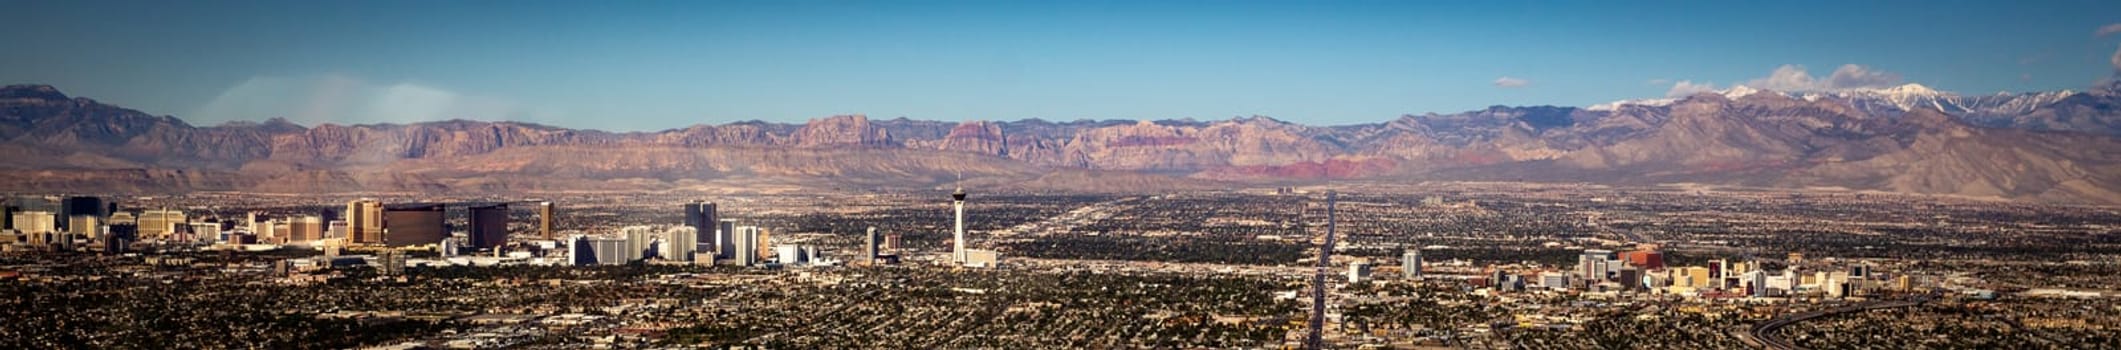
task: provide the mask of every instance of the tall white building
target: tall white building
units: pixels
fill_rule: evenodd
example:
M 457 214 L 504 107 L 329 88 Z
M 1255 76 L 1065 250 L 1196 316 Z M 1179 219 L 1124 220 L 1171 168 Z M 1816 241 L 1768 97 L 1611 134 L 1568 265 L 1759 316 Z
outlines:
M 732 259 L 736 265 L 743 266 L 752 266 L 758 263 L 758 244 L 759 228 L 755 226 L 740 226 L 735 229 L 735 233 L 733 238 L 734 246 L 732 252 Z
M 699 247 L 697 230 L 691 227 L 679 226 L 664 231 L 664 242 L 660 254 L 666 260 L 690 262 L 694 260 L 695 250 Z
M 653 246 L 660 233 L 655 231 L 652 227 L 646 226 L 628 226 L 620 229 L 621 236 L 624 237 L 627 244 L 627 256 L 632 258 L 631 260 L 644 258 L 647 253 Z
M 865 237 L 864 250 L 865 255 L 862 260 L 865 264 L 872 265 L 877 264 L 877 259 L 879 255 L 879 246 L 880 236 L 875 226 L 869 226 L 866 231 Z

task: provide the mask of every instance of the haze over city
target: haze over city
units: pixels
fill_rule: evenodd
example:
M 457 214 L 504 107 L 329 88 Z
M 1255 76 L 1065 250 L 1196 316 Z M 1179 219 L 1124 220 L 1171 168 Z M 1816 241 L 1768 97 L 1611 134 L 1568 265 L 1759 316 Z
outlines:
M 0 140 L 0 348 L 719 349 L 1200 349 L 2121 349 L 2121 34 L 2121 4 L 2110 2 L 1623 2 L 1129 1 L 502 2 L 0 1 Z

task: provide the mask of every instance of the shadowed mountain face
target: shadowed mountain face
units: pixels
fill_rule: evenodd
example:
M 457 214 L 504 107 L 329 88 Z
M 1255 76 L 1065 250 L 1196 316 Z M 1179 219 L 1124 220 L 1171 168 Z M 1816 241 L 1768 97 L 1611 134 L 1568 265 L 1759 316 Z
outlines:
M 1630 184 L 1687 182 L 1787 187 L 1831 187 L 2072 202 L 2121 203 L 2121 146 L 2110 130 L 2117 110 L 2111 93 L 2029 94 L 2007 101 L 1948 98 L 1905 87 L 1875 93 L 1816 96 L 1774 93 L 1702 94 L 1660 104 L 1617 104 L 1591 110 L 1566 107 L 1497 107 L 1458 114 L 1407 116 L 1374 125 L 1310 126 L 1261 117 L 1213 121 L 995 121 L 948 122 L 837 116 L 796 124 L 745 122 L 626 134 L 519 123 L 457 120 L 399 125 L 295 125 L 282 120 L 204 127 L 66 95 L 48 86 L 10 86 L 0 93 L 0 190 L 161 192 L 207 190 L 295 192 L 398 191 L 631 191 L 644 190 L 759 191 L 779 189 L 925 187 L 956 181 L 1043 191 L 1122 191 L 1228 187 L 1217 182 L 1304 183 L 1324 180 L 1407 181 L 1426 179 L 1566 181 Z M 1961 114 L 1926 106 L 1955 106 Z

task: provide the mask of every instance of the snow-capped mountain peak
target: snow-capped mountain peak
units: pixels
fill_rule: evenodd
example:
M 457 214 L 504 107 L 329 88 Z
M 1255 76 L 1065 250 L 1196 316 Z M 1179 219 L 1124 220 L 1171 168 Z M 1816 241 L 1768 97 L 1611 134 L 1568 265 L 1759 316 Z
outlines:
M 1888 95 L 1907 96 L 1929 96 L 1945 94 L 1944 92 L 1938 91 L 1917 83 L 1909 83 L 1901 85 L 1882 89 L 1874 89 L 1875 92 Z
M 1730 99 L 1737 99 L 1764 91 L 1743 85 L 1737 85 L 1725 90 L 1719 92 L 1720 94 Z

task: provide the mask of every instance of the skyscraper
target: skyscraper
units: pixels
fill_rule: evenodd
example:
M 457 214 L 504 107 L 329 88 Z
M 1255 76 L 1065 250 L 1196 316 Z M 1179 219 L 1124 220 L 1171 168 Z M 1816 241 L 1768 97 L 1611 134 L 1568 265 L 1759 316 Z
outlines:
M 684 216 L 684 225 L 693 228 L 696 235 L 695 239 L 691 240 L 699 245 L 708 247 L 695 247 L 694 250 L 702 251 L 711 250 L 719 250 L 720 242 L 716 241 L 719 237 L 715 230 L 719 220 L 717 212 L 718 208 L 715 203 L 706 201 L 694 201 L 683 205 Z
M 347 223 L 348 229 L 348 242 L 358 244 L 380 244 L 385 243 L 384 233 L 386 220 L 382 204 L 378 200 L 365 198 L 349 202 L 344 219 Z
M 732 251 L 734 263 L 740 266 L 750 266 L 756 264 L 757 257 L 759 228 L 755 226 L 742 226 L 736 228 L 733 236 L 734 244 Z
M 964 205 L 967 194 L 961 187 L 955 190 L 952 194 L 954 213 L 954 233 L 953 240 L 954 246 L 952 252 L 952 260 L 953 265 L 963 265 L 967 261 L 966 252 L 966 239 L 964 231 Z
M 665 230 L 663 239 L 665 243 L 661 248 L 660 256 L 666 260 L 692 262 L 696 252 L 699 245 L 697 241 L 699 237 L 693 227 L 674 227 Z
M 439 243 L 448 236 L 444 219 L 445 207 L 439 204 L 413 204 L 388 207 L 383 210 L 381 224 L 382 228 L 381 243 L 391 247 L 397 247 Z
M 866 231 L 864 248 L 864 260 L 869 265 L 876 265 L 879 254 L 879 243 L 880 238 L 875 226 L 869 226 Z
M 474 249 L 489 249 L 499 247 L 507 242 L 508 209 L 506 204 L 492 204 L 490 205 L 471 207 L 469 215 L 469 246 Z
M 555 206 L 553 202 L 549 201 L 544 201 L 539 203 L 538 207 L 539 221 L 539 238 L 546 240 L 550 240 L 555 238 L 554 224 L 555 224 Z
M 629 226 L 620 229 L 620 234 L 624 237 L 627 244 L 627 249 L 626 254 L 630 259 L 640 259 L 656 253 L 651 251 L 659 233 L 654 231 L 652 227 L 646 226 Z
M 717 258 L 724 259 L 733 258 L 736 245 L 734 238 L 736 234 L 737 225 L 737 220 L 733 219 L 719 219 L 713 241 L 715 245 L 714 251 Z
M 772 254 L 771 231 L 760 227 L 751 237 L 751 243 L 754 248 L 754 256 L 760 258 Z

